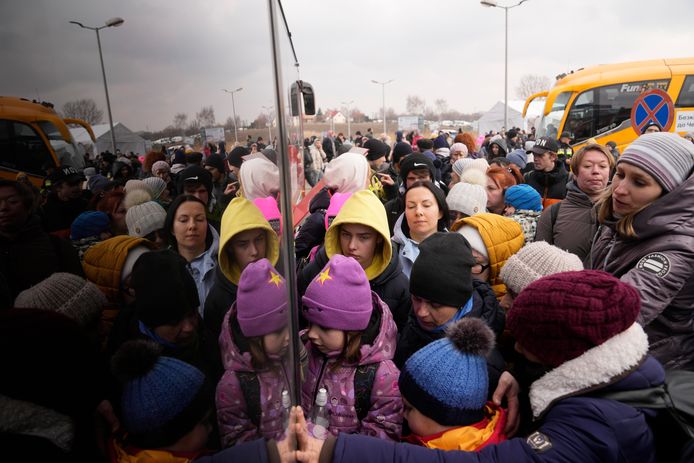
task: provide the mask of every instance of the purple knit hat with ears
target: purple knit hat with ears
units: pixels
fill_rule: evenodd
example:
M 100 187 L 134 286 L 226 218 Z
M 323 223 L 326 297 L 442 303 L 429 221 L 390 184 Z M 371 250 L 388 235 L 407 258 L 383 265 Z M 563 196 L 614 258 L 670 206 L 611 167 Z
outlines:
M 346 331 L 359 331 L 367 328 L 373 309 L 372 294 L 369 282 L 364 271 L 358 262 L 353 258 L 337 254 L 330 259 L 328 263 L 309 285 L 302 299 L 304 316 L 309 322 L 314 323 L 328 329 L 336 329 Z
M 249 264 L 240 275 L 236 303 L 237 317 L 242 333 L 247 337 L 263 336 L 279 330 L 288 324 L 287 294 L 284 278 L 276 271 L 268 260 L 264 258 Z

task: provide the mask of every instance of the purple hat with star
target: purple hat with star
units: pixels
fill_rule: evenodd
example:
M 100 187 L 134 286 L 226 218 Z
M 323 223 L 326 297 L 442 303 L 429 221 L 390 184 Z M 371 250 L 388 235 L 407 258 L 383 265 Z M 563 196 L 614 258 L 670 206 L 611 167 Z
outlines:
M 267 259 L 263 258 L 248 265 L 241 274 L 239 281 L 236 303 L 237 317 L 242 333 L 247 337 L 263 336 L 279 330 L 288 324 L 287 296 L 284 278 L 278 273 Z
M 328 263 L 309 285 L 302 299 L 304 316 L 309 322 L 317 324 L 324 328 L 348 331 L 359 331 L 367 328 L 373 309 L 373 303 L 372 294 L 369 282 L 364 271 L 360 265 L 354 258 L 336 254 L 330 259 Z

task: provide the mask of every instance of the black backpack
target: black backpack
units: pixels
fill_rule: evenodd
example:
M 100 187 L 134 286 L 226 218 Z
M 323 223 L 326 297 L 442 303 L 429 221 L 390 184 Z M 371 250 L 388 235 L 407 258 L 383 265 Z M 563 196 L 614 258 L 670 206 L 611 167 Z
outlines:
M 355 403 L 355 407 L 358 419 L 361 421 L 366 417 L 371 407 L 371 393 L 379 363 L 373 363 L 375 364 L 361 365 L 356 368 L 354 379 Z M 257 374 L 253 372 L 236 372 L 239 380 L 246 404 L 246 413 L 250 420 L 256 427 L 260 427 L 260 417 L 261 413 L 260 398 L 260 387 Z
M 691 452 L 694 445 L 694 371 L 680 370 L 668 370 L 666 374 L 665 382 L 661 386 L 631 391 L 599 392 L 591 396 L 618 401 L 636 408 L 651 409 L 656 410 L 656 416 L 648 420 L 655 439 L 657 461 L 670 462 L 691 462 L 684 453 L 687 448 Z

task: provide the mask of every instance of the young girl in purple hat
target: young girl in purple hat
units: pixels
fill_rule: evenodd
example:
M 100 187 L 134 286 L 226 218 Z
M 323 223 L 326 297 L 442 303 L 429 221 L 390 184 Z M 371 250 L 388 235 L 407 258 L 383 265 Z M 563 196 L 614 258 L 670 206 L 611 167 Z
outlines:
M 306 345 L 309 360 L 307 377 L 302 386 L 302 406 L 310 417 L 318 397 L 326 401 L 328 431 L 336 436 L 339 432 L 364 434 L 397 441 L 400 437 L 403 406 L 398 386 L 399 372 L 392 361 L 395 349 L 397 329 L 388 306 L 371 290 L 365 272 L 354 258 L 336 254 L 309 285 L 303 297 L 303 314 L 310 324 L 307 334 L 309 341 Z M 313 423 L 314 435 L 319 436 L 318 427 Z

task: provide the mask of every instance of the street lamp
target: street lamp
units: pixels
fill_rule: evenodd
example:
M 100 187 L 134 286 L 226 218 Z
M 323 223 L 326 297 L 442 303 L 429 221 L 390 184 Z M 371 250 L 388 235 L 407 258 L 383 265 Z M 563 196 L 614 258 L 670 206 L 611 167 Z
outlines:
M 386 82 L 381 82 L 374 80 L 370 81 L 373 83 L 378 84 L 382 86 L 382 94 L 383 114 L 384 134 L 387 134 L 386 119 L 385 95 L 385 85 L 386 85 L 394 81 L 394 79 L 392 79 Z
M 341 104 L 346 106 L 347 108 L 347 114 L 348 134 L 348 139 L 352 140 L 351 139 L 351 104 L 353 104 L 354 100 L 350 100 L 349 102 L 341 102 Z
M 518 6 L 527 1 L 528 0 L 520 0 L 517 4 L 506 6 L 498 5 L 496 0 L 481 0 L 480 4 L 486 7 L 495 7 L 505 9 L 505 63 L 504 86 L 504 101 L 505 105 L 504 110 L 504 130 L 508 131 L 508 10 Z
M 233 118 L 234 128 L 235 138 L 235 142 L 238 142 L 237 124 L 236 119 L 235 105 L 234 94 L 235 93 L 242 91 L 244 89 L 241 87 L 235 90 L 221 89 L 225 92 L 231 94 L 232 102 Z
M 92 30 L 96 32 L 97 41 L 101 67 L 106 100 L 111 135 L 112 149 L 114 155 L 116 152 L 116 142 L 109 96 L 105 71 L 101 47 L 99 31 L 102 29 L 110 27 L 119 27 L 124 23 L 124 19 L 119 17 L 115 17 L 106 21 L 104 25 L 99 27 L 92 27 L 86 26 L 79 22 L 75 21 L 69 21 L 70 23 L 75 24 L 84 29 Z
M 262 106 L 262 107 L 268 114 L 268 141 L 267 145 L 270 145 L 272 142 L 272 135 L 271 131 L 272 121 L 272 112 L 274 108 L 273 106 Z

